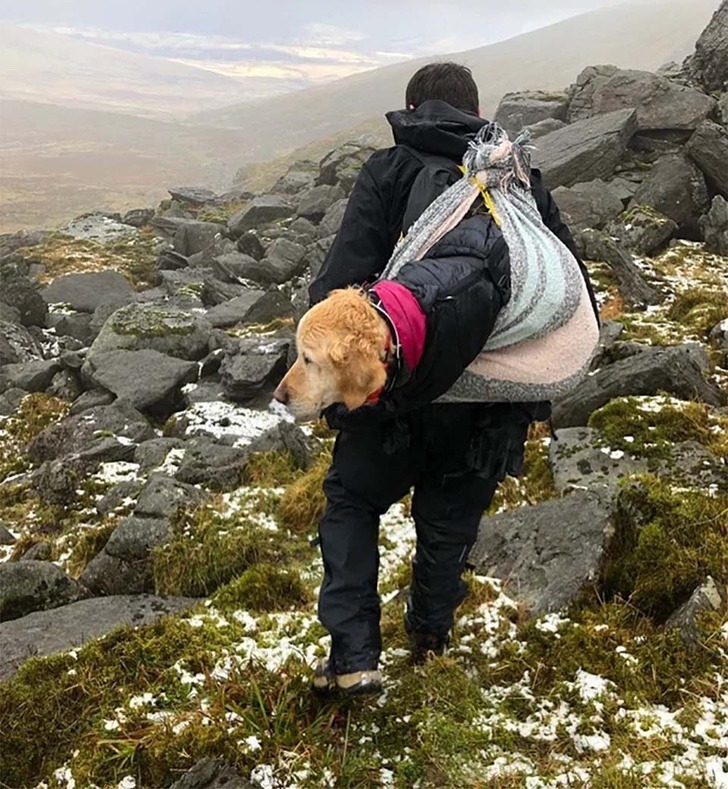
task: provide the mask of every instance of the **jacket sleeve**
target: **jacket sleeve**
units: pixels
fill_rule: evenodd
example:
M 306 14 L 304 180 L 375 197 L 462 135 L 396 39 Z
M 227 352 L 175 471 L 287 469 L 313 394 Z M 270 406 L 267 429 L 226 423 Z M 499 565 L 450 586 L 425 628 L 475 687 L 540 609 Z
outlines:
M 532 190 L 536 203 L 545 225 L 557 236 L 573 255 L 577 262 L 584 278 L 591 303 L 599 322 L 599 310 L 590 280 L 588 271 L 578 252 L 574 239 L 568 227 L 562 220 L 559 209 L 550 192 L 541 184 L 539 175 Z
M 309 287 L 309 300 L 312 305 L 324 299 L 331 290 L 355 284 L 363 284 L 376 278 L 389 259 L 397 240 L 390 230 L 388 210 L 379 187 L 367 163 L 363 165 L 353 189 L 339 230 L 318 274 Z

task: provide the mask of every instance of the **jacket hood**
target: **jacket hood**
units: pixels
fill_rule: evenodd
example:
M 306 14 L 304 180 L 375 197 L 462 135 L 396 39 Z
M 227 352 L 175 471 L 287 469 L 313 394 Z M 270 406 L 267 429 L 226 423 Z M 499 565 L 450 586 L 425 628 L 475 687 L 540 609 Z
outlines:
M 468 144 L 486 122 L 483 118 L 468 112 L 460 110 L 441 100 L 428 100 L 413 110 L 398 110 L 387 113 L 386 117 L 392 128 L 395 143 L 410 146 L 424 152 L 447 157 L 460 162 L 467 149 Z

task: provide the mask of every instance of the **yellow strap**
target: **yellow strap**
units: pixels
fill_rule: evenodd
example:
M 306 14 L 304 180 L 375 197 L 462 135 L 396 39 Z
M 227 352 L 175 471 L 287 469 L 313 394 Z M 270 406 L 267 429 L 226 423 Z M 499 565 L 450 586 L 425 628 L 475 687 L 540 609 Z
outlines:
M 486 186 L 478 181 L 475 177 L 471 180 L 478 188 L 481 193 L 485 204 L 489 212 L 493 218 L 497 226 L 500 227 L 501 223 L 497 213 L 495 204 L 491 194 Z

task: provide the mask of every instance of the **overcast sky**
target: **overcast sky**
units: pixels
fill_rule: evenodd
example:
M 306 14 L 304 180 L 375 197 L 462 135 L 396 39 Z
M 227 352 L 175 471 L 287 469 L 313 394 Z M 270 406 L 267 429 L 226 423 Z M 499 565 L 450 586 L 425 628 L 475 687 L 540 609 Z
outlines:
M 111 0 L 24 0 L 20 3 L 0 0 L 0 20 L 53 30 L 82 39 L 134 51 L 174 58 L 235 76 L 269 76 L 313 82 L 336 77 L 411 57 L 443 54 L 486 45 L 606 5 L 616 4 L 617 0 L 269 0 Z

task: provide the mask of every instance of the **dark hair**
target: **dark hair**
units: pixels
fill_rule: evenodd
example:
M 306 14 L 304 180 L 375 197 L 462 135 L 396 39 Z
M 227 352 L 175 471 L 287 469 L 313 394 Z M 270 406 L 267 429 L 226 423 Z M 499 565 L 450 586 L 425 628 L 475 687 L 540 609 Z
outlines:
M 407 86 L 405 99 L 407 108 L 413 105 L 417 107 L 426 100 L 437 99 L 444 101 L 456 108 L 473 113 L 479 114 L 479 98 L 477 86 L 468 67 L 452 62 L 430 63 L 419 69 L 410 80 Z

